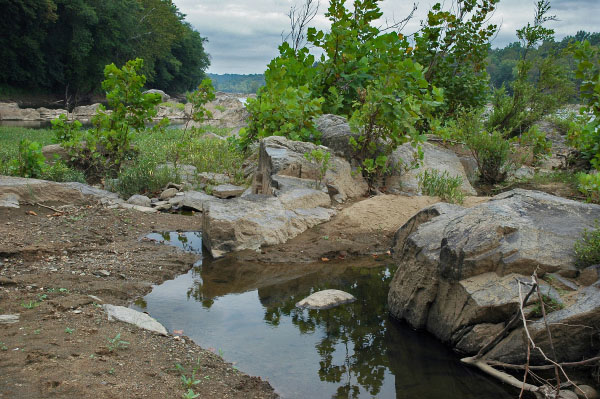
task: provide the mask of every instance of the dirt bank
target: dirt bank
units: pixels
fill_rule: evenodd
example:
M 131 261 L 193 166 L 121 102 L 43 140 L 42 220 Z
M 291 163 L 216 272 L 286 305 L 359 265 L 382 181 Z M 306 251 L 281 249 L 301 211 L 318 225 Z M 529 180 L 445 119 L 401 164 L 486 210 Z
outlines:
M 99 305 L 105 303 L 124 305 L 149 291 L 151 286 L 187 271 L 196 258 L 167 246 L 141 240 L 149 232 L 177 230 L 194 231 L 201 226 L 200 217 L 162 214 L 147 214 L 126 210 L 108 209 L 95 205 L 60 208 L 61 213 L 39 206 L 16 209 L 0 209 L 0 314 L 19 315 L 18 323 L 0 325 L 0 398 L 179 398 L 186 390 L 181 381 L 182 372 L 175 369 L 175 364 L 181 364 L 189 378 L 193 367 L 197 368 L 196 377 L 200 382 L 192 386 L 200 398 L 271 398 L 276 396 L 267 382 L 241 373 L 212 352 L 203 350 L 185 337 L 179 338 L 158 336 L 121 322 L 109 321 Z M 128 345 L 115 346 L 119 340 L 126 341 Z

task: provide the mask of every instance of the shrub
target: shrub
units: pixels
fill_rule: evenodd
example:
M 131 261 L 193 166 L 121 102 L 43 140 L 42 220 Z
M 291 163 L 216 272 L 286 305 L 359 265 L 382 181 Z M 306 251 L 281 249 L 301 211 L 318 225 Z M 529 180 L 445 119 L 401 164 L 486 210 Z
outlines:
M 40 143 L 31 141 L 27 139 L 20 140 L 19 147 L 18 158 L 9 162 L 8 168 L 11 173 L 20 176 L 30 178 L 40 177 L 46 167 L 45 157 L 43 156 Z
M 61 161 L 56 161 L 55 163 L 46 167 L 43 171 L 40 177 L 43 179 L 48 180 L 59 182 L 76 182 L 85 183 L 86 181 L 83 172 L 69 166 Z
M 112 191 L 116 191 L 125 198 L 138 193 L 151 193 L 159 191 L 170 182 L 179 182 L 180 178 L 174 169 L 166 167 L 158 167 L 158 164 L 152 160 L 144 159 L 132 164 L 126 164 L 114 180 L 108 180 L 108 188 Z
M 582 268 L 600 263 L 600 230 L 596 221 L 595 229 L 591 230 L 584 230 L 580 239 L 576 241 L 574 248 L 577 264 L 577 266 Z
M 534 162 L 537 162 L 546 157 L 551 155 L 552 146 L 552 142 L 546 139 L 546 133 L 542 131 L 535 125 L 528 130 L 516 139 L 520 146 L 530 148 L 532 152 Z
M 315 177 L 315 189 L 320 189 L 322 181 L 326 174 L 330 166 L 331 153 L 320 149 L 315 149 L 310 152 L 304 154 L 305 158 L 310 162 L 316 164 L 318 168 L 317 174 Z
M 506 179 L 509 162 L 510 144 L 500 133 L 495 131 L 490 133 L 484 130 L 478 132 L 474 132 L 466 138 L 466 143 L 476 161 L 478 167 L 481 180 L 486 183 L 493 184 L 502 182 Z
M 314 119 L 320 115 L 323 98 L 313 98 L 307 84 L 299 87 L 289 87 L 282 89 L 278 89 L 267 86 L 261 88 L 257 99 L 248 99 L 246 107 L 252 116 L 247 127 L 240 131 L 240 143 L 243 148 L 247 148 L 250 143 L 272 135 L 283 136 L 295 141 L 308 141 L 319 143 L 320 133 L 314 125 Z
M 598 49 L 592 47 L 587 40 L 582 43 L 576 44 L 574 54 L 577 64 L 577 68 L 576 77 L 582 80 L 581 89 L 581 97 L 585 101 L 585 105 L 581 108 L 580 113 L 585 119 L 587 123 L 582 128 L 570 132 L 569 135 L 570 142 L 582 153 L 585 158 L 589 160 L 593 168 L 600 172 L 600 67 L 598 64 Z M 598 200 L 600 196 L 600 176 L 591 174 L 579 174 L 580 186 L 580 190 L 587 195 L 589 199 Z
M 439 198 L 450 203 L 455 203 L 462 204 L 464 200 L 464 194 L 460 188 L 463 182 L 461 176 L 451 177 L 447 171 L 441 173 L 437 170 L 433 169 L 434 170 L 425 170 L 418 175 L 419 188 L 424 195 L 441 197 Z

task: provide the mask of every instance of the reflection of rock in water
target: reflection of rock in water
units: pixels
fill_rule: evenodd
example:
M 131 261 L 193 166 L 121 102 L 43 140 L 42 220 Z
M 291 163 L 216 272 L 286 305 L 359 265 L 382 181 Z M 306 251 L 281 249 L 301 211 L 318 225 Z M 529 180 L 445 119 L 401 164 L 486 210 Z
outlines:
M 242 293 L 258 289 L 261 302 L 265 306 L 269 306 L 270 302 L 279 303 L 288 299 L 290 295 L 299 292 L 306 292 L 318 282 L 326 280 L 333 284 L 342 284 L 341 280 L 335 280 L 340 276 L 350 267 L 357 266 L 373 267 L 382 265 L 370 259 L 341 263 L 331 262 L 327 263 L 295 264 L 286 265 L 278 264 L 269 264 L 254 262 L 241 262 L 232 257 L 227 257 L 213 261 L 205 260 L 201 269 L 202 285 L 194 288 L 200 298 L 214 298 L 233 293 Z
M 410 329 L 393 320 L 389 320 L 388 327 L 385 336 L 389 366 L 395 377 L 397 398 L 417 398 L 421 399 L 456 398 L 490 398 L 503 397 L 499 394 L 504 392 L 502 385 L 486 378 L 474 370 L 459 363 L 452 352 L 428 333 Z M 510 397 L 507 391 L 505 397 Z

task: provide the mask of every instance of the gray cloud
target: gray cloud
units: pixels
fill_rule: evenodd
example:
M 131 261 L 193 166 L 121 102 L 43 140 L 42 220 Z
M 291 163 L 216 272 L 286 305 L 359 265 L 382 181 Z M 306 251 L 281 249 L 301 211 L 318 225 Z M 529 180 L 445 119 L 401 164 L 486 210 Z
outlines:
M 287 31 L 289 22 L 285 14 L 293 4 L 302 0 L 195 0 L 173 0 L 179 9 L 187 15 L 186 19 L 209 41 L 206 48 L 211 57 L 211 66 L 208 71 L 215 73 L 263 73 L 270 60 L 278 54 L 277 48 L 281 41 L 281 33 Z M 557 40 L 567 35 L 575 34 L 578 30 L 599 31 L 596 16 L 600 14 L 600 0 L 554 0 L 552 4 L 552 14 L 558 15 L 559 21 L 551 22 L 548 26 L 555 29 Z M 500 32 L 492 43 L 493 47 L 502 47 L 516 39 L 515 31 L 533 19 L 534 1 L 512 0 L 501 0 L 495 13 L 490 22 L 500 26 Z M 413 6 L 411 1 L 385 0 L 380 4 L 386 20 L 399 20 L 405 17 Z M 405 29 L 405 33 L 411 33 L 419 29 L 420 23 L 434 1 L 419 2 L 419 9 Z M 324 15 L 328 5 L 328 0 L 321 0 L 320 15 L 313 21 L 313 25 L 320 29 L 327 29 L 328 22 Z

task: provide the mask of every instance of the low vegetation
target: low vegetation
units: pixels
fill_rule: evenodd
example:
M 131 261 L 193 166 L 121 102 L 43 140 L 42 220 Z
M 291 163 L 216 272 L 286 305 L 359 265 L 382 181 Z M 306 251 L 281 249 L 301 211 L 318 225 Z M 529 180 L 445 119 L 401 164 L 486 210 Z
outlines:
M 464 200 L 464 194 L 460 188 L 463 182 L 460 176 L 451 177 L 447 171 L 441 172 L 434 170 L 425 170 L 419 174 L 418 180 L 420 189 L 424 195 L 440 197 L 443 201 L 451 203 L 462 204 Z
M 578 265 L 583 268 L 593 265 L 600 264 L 600 229 L 597 225 L 594 230 L 584 230 L 584 231 L 581 237 L 575 244 L 574 249 Z

